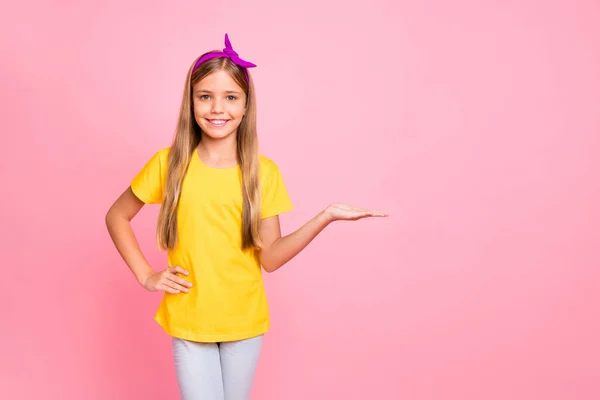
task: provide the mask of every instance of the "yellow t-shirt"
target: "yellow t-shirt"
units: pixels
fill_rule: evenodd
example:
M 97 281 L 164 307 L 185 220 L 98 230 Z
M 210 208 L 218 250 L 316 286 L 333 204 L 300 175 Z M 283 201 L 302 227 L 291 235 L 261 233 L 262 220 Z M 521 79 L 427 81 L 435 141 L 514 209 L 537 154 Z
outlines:
M 168 266 L 180 266 L 191 273 L 187 276 L 178 275 L 194 284 L 188 293 L 171 294 L 166 291 L 154 318 L 167 333 L 178 338 L 201 342 L 215 342 L 241 340 L 265 333 L 269 327 L 269 313 L 258 252 L 241 249 L 242 202 L 241 171 L 239 166 L 228 168 L 214 168 L 204 165 L 195 150 L 183 183 L 178 212 L 178 243 L 175 249 L 168 252 Z M 270 217 L 293 209 L 278 167 L 273 161 L 260 155 L 261 209 L 262 218 Z M 131 183 L 131 187 L 136 196 L 146 204 L 162 203 L 170 148 L 166 148 L 157 152 L 134 178 Z

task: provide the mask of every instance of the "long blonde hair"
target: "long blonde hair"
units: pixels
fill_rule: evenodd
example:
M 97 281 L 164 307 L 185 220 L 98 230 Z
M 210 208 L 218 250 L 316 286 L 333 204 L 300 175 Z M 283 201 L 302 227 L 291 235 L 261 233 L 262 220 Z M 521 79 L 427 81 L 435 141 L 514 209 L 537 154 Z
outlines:
M 259 226 L 261 213 L 260 196 L 258 141 L 256 129 L 256 105 L 253 81 L 249 73 L 247 81 L 243 69 L 224 57 L 213 58 L 204 62 L 193 72 L 193 66 L 200 57 L 191 64 L 187 76 L 175 136 L 168 156 L 168 168 L 163 200 L 158 217 L 157 230 L 157 240 L 159 248 L 163 250 L 173 250 L 177 244 L 178 234 L 177 214 L 183 181 L 190 162 L 201 139 L 201 130 L 194 117 L 193 102 L 193 88 L 195 84 L 211 73 L 224 69 L 244 91 L 246 95 L 246 112 L 238 128 L 237 135 L 237 158 L 242 174 L 242 191 L 243 197 L 242 220 L 242 249 L 259 249 L 263 247 L 259 232 Z

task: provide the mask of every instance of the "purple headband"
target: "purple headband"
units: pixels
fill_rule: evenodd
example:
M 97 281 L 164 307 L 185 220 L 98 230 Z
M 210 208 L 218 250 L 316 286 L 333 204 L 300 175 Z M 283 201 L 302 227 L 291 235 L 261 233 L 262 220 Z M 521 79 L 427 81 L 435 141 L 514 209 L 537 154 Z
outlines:
M 242 68 L 246 77 L 246 80 L 249 81 L 248 77 L 247 68 L 257 67 L 252 63 L 239 58 L 238 54 L 233 48 L 227 34 L 225 34 L 225 47 L 222 52 L 211 52 L 206 54 L 197 61 L 193 68 L 192 72 L 196 70 L 202 63 L 210 59 L 220 57 L 225 57 L 231 59 L 234 63 Z

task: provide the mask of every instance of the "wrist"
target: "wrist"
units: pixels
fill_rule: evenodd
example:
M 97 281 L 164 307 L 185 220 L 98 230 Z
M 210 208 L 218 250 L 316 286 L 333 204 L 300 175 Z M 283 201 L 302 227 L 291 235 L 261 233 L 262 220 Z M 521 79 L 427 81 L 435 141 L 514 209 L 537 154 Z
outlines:
M 330 212 L 326 209 L 322 211 L 321 212 L 317 217 L 319 221 L 320 221 L 325 225 L 327 225 L 334 221 L 334 219 Z
M 152 275 L 154 271 L 150 268 L 148 268 L 148 269 L 141 273 L 136 276 L 138 283 L 143 287 L 145 287 L 146 282 L 148 278 Z

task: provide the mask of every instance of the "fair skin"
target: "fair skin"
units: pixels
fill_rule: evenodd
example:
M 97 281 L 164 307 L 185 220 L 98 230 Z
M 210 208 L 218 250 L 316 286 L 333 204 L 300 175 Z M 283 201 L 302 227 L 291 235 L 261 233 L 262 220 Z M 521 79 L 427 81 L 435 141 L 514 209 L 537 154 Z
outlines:
M 231 77 L 226 71 L 221 70 L 208 75 L 193 87 L 194 117 L 202 131 L 202 139 L 197 149 L 199 157 L 208 165 L 215 168 L 225 168 L 237 165 L 236 148 L 236 133 L 246 111 L 246 97 L 243 90 Z M 221 127 L 210 122 L 220 122 L 227 121 Z
M 243 91 L 225 71 L 217 71 L 204 78 L 193 87 L 194 116 L 202 131 L 202 139 L 197 148 L 198 155 L 206 165 L 216 168 L 228 168 L 236 165 L 236 139 L 237 129 L 245 113 L 246 98 Z M 190 275 L 188 271 L 179 266 L 169 267 L 155 272 L 142 253 L 131 227 L 131 221 L 145 204 L 128 187 L 110 208 L 106 216 L 106 222 L 109 233 L 118 251 L 140 284 L 148 291 L 165 291 L 171 293 L 187 293 L 193 285 L 180 276 Z M 260 263 L 265 271 L 272 272 L 280 268 L 302 251 L 322 230 L 335 221 L 355 221 L 365 218 L 388 216 L 385 212 L 363 209 L 349 205 L 336 203 L 330 205 L 293 233 L 282 237 L 278 215 L 262 219 L 260 225 L 260 233 L 263 243 L 263 248 L 260 253 Z

